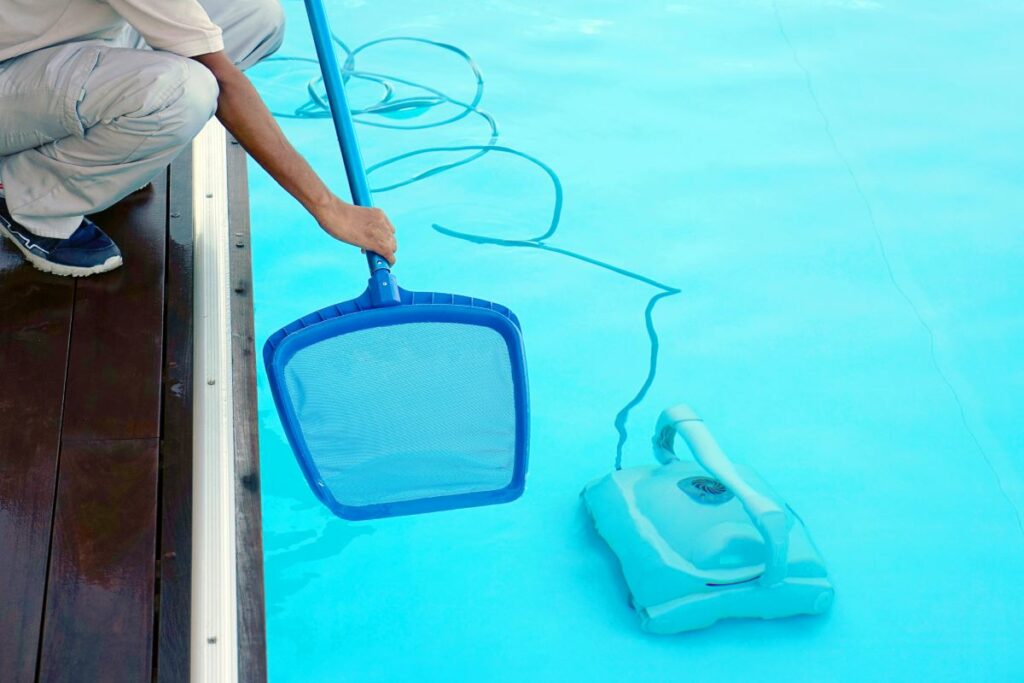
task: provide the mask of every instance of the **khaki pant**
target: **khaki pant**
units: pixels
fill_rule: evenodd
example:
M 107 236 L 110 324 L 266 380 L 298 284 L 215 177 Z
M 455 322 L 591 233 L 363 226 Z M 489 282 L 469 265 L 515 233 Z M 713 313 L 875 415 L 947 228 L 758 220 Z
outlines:
M 116 39 L 75 42 L 38 50 L 0 63 L 0 176 L 9 210 L 15 220 L 37 235 L 61 238 L 72 235 L 84 215 L 105 209 L 151 180 L 184 149 L 215 112 L 218 87 L 211 73 L 195 60 L 149 49 L 134 30 L 128 27 Z M 242 68 L 247 68 L 277 50 L 283 37 L 283 13 L 276 0 L 200 0 L 214 22 L 222 28 L 226 54 Z

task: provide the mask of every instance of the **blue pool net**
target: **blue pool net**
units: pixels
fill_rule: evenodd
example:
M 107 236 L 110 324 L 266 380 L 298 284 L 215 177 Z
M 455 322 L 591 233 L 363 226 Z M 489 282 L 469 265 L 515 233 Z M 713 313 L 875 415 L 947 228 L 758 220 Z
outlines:
M 362 507 L 449 496 L 461 496 L 505 489 L 513 485 L 517 450 L 517 413 L 512 359 L 505 338 L 489 326 L 448 322 L 412 322 L 357 330 L 326 338 L 298 349 L 281 368 L 281 377 L 317 480 L 341 506 Z

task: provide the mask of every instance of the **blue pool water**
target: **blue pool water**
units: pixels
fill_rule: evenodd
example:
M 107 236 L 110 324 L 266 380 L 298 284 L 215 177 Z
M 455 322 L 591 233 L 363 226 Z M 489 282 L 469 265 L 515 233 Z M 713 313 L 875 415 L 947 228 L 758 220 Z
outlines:
M 1024 163 L 1023 6 L 1015 2 L 970 3 L 869 0 L 596 1 L 419 3 L 408 0 L 337 0 L 328 4 L 336 33 L 351 49 L 375 39 L 407 35 L 457 46 L 475 60 L 485 80 L 479 105 L 453 122 L 475 98 L 477 80 L 459 52 L 405 40 L 374 44 L 356 55 L 355 69 L 388 76 L 397 97 L 428 97 L 417 107 L 360 116 L 360 121 L 412 129 L 357 125 L 368 166 L 430 148 L 475 148 L 415 153 L 373 171 L 376 200 L 398 227 L 401 250 L 396 275 L 405 288 L 465 293 L 504 303 L 521 316 L 527 345 L 533 415 L 530 471 L 524 498 L 504 506 L 360 523 L 335 519 L 310 494 L 283 437 L 262 368 L 259 381 L 270 674 L 273 681 L 446 682 L 741 680 L 780 681 L 1024 681 L 1024 454 Z M 625 465 L 651 462 L 650 435 L 660 409 L 683 401 L 695 406 L 730 455 L 757 468 L 803 517 L 830 567 L 838 598 L 827 617 L 735 622 L 672 638 L 640 632 L 617 567 L 585 517 L 577 497 L 584 483 L 611 471 L 619 448 Z M 358 295 L 366 279 L 362 255 L 333 241 L 257 167 L 251 167 L 257 342 L 301 314 Z M 315 64 L 276 60 L 249 72 L 296 145 L 340 193 L 346 187 L 331 124 L 306 103 Z M 290 26 L 281 56 L 313 58 L 302 2 L 285 0 Z M 492 140 L 490 116 L 503 149 L 410 183 L 417 176 L 467 158 Z M 382 85 L 353 81 L 354 105 L 378 102 Z

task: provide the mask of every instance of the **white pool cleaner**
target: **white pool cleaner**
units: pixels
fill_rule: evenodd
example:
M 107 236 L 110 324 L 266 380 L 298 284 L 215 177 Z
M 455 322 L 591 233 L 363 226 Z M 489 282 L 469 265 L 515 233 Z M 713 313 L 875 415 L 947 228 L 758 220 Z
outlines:
M 752 468 L 733 464 L 723 453 L 700 418 L 689 407 L 680 405 L 662 412 L 654 438 L 654 452 L 661 464 L 620 469 L 587 485 L 581 495 L 596 528 L 618 558 L 643 629 L 651 633 L 670 634 L 707 627 L 721 619 L 735 617 L 774 618 L 802 614 L 822 614 L 830 608 L 834 593 L 822 558 L 799 517 Z M 686 441 L 696 461 L 682 461 L 672 451 L 677 432 Z

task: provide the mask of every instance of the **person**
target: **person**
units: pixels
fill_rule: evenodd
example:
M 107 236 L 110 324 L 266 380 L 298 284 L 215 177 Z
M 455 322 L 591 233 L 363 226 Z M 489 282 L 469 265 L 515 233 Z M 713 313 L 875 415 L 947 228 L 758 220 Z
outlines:
M 118 246 L 85 215 L 101 211 L 147 184 L 179 154 L 214 114 L 255 160 L 312 215 L 327 233 L 346 243 L 377 252 L 393 264 L 397 247 L 392 223 L 381 210 L 350 205 L 335 195 L 289 142 L 243 71 L 273 53 L 283 41 L 284 14 L 275 0 L 0 0 L 0 229 L 36 268 L 59 275 L 84 276 L 110 271 L 123 263 Z

